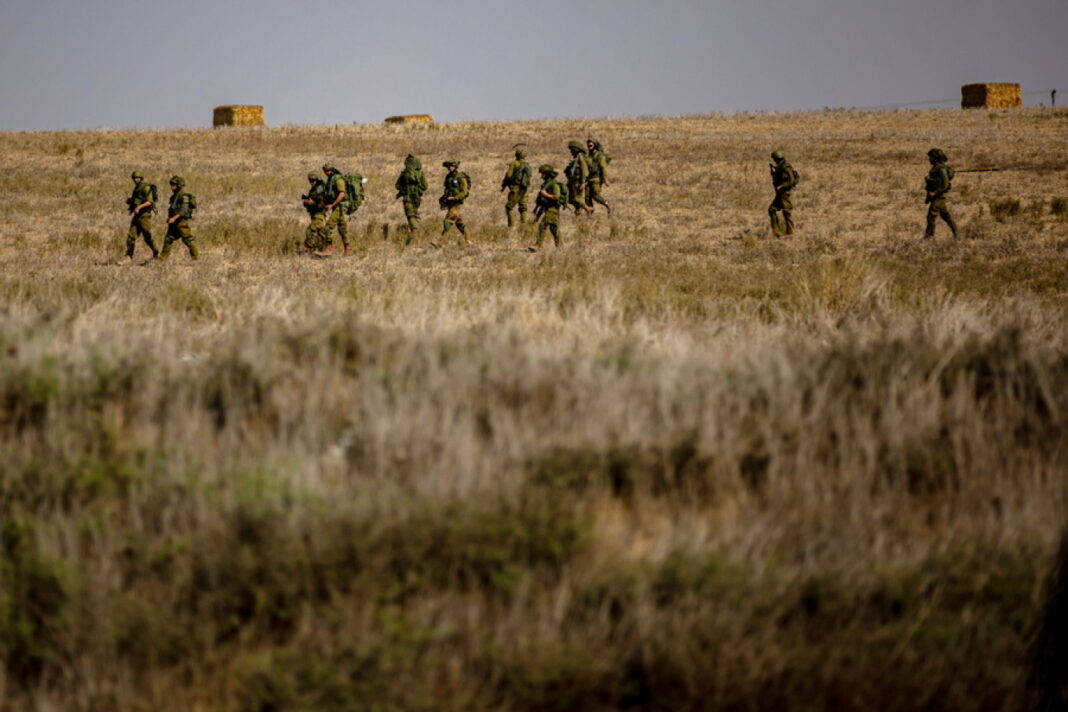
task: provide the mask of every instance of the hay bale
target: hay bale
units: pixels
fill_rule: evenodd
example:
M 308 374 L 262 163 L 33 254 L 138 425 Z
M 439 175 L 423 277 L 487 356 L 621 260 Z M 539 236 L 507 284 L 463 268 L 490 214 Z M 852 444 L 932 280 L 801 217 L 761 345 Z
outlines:
M 426 114 L 415 114 L 413 115 L 399 115 L 387 117 L 384 121 L 386 124 L 399 125 L 426 124 L 430 124 L 434 122 L 432 115 Z
M 215 107 L 213 114 L 213 127 L 228 126 L 261 126 L 265 125 L 263 106 L 247 105 L 227 105 Z
M 962 108 L 1016 108 L 1022 106 L 1022 95 L 1020 85 L 1015 83 L 977 83 L 962 86 Z

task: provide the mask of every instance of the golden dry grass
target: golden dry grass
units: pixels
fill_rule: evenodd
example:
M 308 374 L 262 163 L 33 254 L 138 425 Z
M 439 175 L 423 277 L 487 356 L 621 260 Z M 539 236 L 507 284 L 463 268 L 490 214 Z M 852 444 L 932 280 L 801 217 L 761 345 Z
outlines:
M 1015 709 L 1029 700 L 1025 685 L 1051 561 L 1065 520 L 1068 392 L 1068 224 L 1064 217 L 1067 111 L 766 114 L 646 119 L 177 131 L 0 134 L 0 452 L 0 695 L 11 710 L 598 709 Z M 499 181 L 516 142 L 526 143 L 533 163 L 564 163 L 566 140 L 596 135 L 612 155 L 614 217 L 563 218 L 564 248 L 525 254 L 530 234 L 505 230 Z M 119 265 L 127 222 L 122 209 L 133 167 L 161 186 L 177 172 L 197 196 L 201 263 L 189 263 L 180 247 L 168 265 Z M 367 202 L 353 220 L 357 257 L 313 262 L 290 253 L 303 228 L 304 174 L 327 159 L 369 178 Z M 950 201 L 966 239 L 923 241 L 925 152 L 939 145 L 957 168 L 1003 166 L 1013 171 L 958 175 Z M 475 182 L 464 213 L 478 247 L 429 250 L 444 159 L 456 157 Z M 795 194 L 797 238 L 773 241 L 767 227 L 768 153 L 780 147 L 804 177 Z M 423 208 L 426 233 L 405 249 L 392 185 L 407 152 L 422 157 L 432 185 Z

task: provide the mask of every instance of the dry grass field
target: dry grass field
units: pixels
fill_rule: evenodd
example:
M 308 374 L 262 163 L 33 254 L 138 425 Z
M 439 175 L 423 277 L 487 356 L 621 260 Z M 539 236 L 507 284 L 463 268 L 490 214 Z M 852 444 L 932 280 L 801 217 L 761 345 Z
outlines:
M 1068 521 L 1068 110 L 837 112 L 575 121 L 73 133 L 0 133 L 0 708 L 13 711 L 532 710 L 1014 710 L 1032 704 L 1031 663 L 1060 534 Z M 532 163 L 564 164 L 566 140 L 595 135 L 613 156 L 612 217 L 562 218 L 564 247 L 526 254 L 530 234 L 507 232 L 498 184 L 515 142 L 528 144 Z M 195 223 L 202 259 L 192 264 L 180 243 L 168 264 L 121 264 L 133 168 L 166 191 L 167 176 L 182 174 L 201 205 Z M 292 254 L 303 227 L 304 174 L 327 160 L 368 177 L 368 200 L 350 225 L 356 256 L 315 261 Z M 957 168 L 1006 167 L 1002 172 L 958 174 L 950 200 L 964 238 L 923 241 L 923 181 L 930 146 L 943 147 Z M 475 184 L 464 213 L 477 247 L 425 247 L 440 226 L 441 159 L 457 157 Z M 780 147 L 803 176 L 795 195 L 796 237 L 773 240 L 767 227 L 768 153 Z M 392 184 L 408 151 L 422 157 L 432 186 L 422 206 L 427 233 L 405 248 Z

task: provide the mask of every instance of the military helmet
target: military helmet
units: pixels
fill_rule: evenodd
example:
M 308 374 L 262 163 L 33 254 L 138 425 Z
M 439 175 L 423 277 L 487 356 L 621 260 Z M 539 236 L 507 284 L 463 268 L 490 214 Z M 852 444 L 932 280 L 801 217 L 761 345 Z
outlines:
M 539 168 L 539 173 L 545 175 L 550 176 L 556 176 L 557 172 L 554 167 L 550 164 L 542 164 Z
M 169 180 L 169 184 L 174 185 L 180 188 L 185 186 L 185 179 L 177 175 L 173 175 Z
M 585 152 L 585 148 L 580 142 L 576 141 L 570 141 L 567 145 L 568 149 L 571 150 L 581 152 Z
M 526 158 L 527 154 L 526 149 L 521 147 L 515 149 L 515 155 L 516 159 L 522 159 Z
M 338 172 L 335 166 L 331 163 L 328 162 L 323 164 L 321 168 L 324 173 L 334 172 Z
M 784 153 L 780 150 L 776 150 L 771 153 L 771 158 L 776 161 L 780 161 L 784 159 Z
M 135 179 L 139 178 L 143 179 L 143 174 L 139 171 L 134 170 L 131 174 L 131 179 Z
M 590 137 L 586 139 L 587 144 L 592 145 L 596 149 L 600 149 L 600 142 L 594 138 Z
M 442 166 L 445 167 L 455 166 L 458 167 L 459 165 L 459 161 L 450 159 L 443 161 Z
M 319 175 L 313 171 L 307 174 L 307 178 L 312 181 L 316 181 L 320 180 Z
M 931 159 L 937 162 L 943 162 L 947 160 L 947 156 L 941 149 L 937 148 L 932 148 L 927 152 L 927 156 Z

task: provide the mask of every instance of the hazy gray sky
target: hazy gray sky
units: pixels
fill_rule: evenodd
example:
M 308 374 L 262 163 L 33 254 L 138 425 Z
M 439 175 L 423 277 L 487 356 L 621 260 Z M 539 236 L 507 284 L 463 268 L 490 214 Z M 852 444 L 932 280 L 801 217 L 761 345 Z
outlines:
M 723 0 L 718 2 L 617 0 L 456 1 L 392 0 L 321 0 L 299 3 L 276 0 L 178 0 L 171 2 L 111 0 L 3 0 L 0 12 L 0 129 L 43 129 L 210 126 L 212 107 L 221 104 L 263 104 L 269 125 L 374 122 L 395 113 L 430 113 L 443 121 L 695 113 L 859 107 L 959 97 L 959 86 L 972 81 L 1014 81 L 1026 91 L 1062 89 L 1058 99 L 1068 103 L 1068 0 Z M 1027 96 L 1027 103 L 1049 102 L 1046 96 Z

